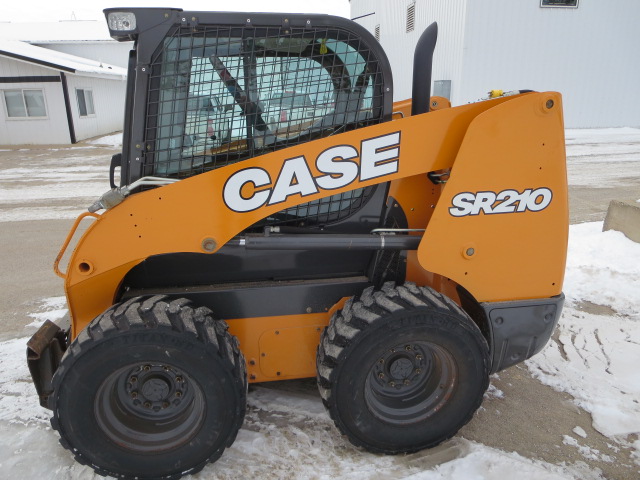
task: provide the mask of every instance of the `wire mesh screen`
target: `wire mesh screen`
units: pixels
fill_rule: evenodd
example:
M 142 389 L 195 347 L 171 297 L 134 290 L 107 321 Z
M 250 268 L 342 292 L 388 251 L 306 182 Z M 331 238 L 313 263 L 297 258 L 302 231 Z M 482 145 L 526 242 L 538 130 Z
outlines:
M 383 117 L 382 75 L 376 58 L 358 37 L 348 32 L 334 29 L 286 28 L 242 28 L 203 26 L 195 28 L 178 27 L 164 40 L 151 65 L 145 138 L 145 175 L 184 178 L 296 144 L 381 122 Z M 266 220 L 268 224 L 306 225 L 331 222 L 343 218 L 362 205 L 371 193 L 370 188 L 357 190 L 295 207 Z

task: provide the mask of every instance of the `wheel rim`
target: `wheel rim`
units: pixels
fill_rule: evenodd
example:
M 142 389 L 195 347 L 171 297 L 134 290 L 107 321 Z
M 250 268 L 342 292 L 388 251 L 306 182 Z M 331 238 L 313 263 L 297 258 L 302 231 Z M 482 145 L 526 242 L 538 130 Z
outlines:
M 171 365 L 150 363 L 124 367 L 109 375 L 99 387 L 94 404 L 95 417 L 99 426 L 109 439 L 121 446 L 137 452 L 164 451 L 176 448 L 187 443 L 195 436 L 205 419 L 204 396 L 200 386 L 187 375 Z
M 373 415 L 387 423 L 404 424 L 414 423 L 425 419 L 439 411 L 450 398 L 457 384 L 458 371 L 454 356 L 442 347 L 428 342 L 413 342 L 405 344 L 400 344 L 385 351 L 370 369 L 365 382 L 365 402 Z

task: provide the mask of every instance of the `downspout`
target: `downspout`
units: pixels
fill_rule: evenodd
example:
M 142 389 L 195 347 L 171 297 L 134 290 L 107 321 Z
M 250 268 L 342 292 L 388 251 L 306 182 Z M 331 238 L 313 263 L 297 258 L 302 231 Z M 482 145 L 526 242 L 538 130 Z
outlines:
M 77 142 L 72 114 L 71 106 L 67 83 L 66 77 L 64 72 L 60 72 L 60 75 L 63 93 L 68 124 L 70 139 L 72 144 L 78 143 Z

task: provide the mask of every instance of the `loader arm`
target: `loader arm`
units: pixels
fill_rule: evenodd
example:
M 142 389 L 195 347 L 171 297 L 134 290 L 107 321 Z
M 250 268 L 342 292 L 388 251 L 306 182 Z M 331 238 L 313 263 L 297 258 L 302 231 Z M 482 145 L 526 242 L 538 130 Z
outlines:
M 454 279 L 480 301 L 551 297 L 560 293 L 565 263 L 568 216 L 563 124 L 561 98 L 557 92 L 523 94 L 471 104 L 375 125 L 295 146 L 233 164 L 162 187 L 134 194 L 118 205 L 100 215 L 80 239 L 70 259 L 64 283 L 72 320 L 72 337 L 76 336 L 90 321 L 112 305 L 125 273 L 150 256 L 176 252 L 214 254 L 235 236 L 270 214 L 307 202 L 375 184 L 424 175 L 429 172 L 452 168 L 451 177 L 439 200 L 417 251 L 421 268 Z M 504 214 L 491 210 L 502 205 Z M 522 199 L 506 197 L 511 192 Z M 519 272 L 516 282 L 511 272 Z

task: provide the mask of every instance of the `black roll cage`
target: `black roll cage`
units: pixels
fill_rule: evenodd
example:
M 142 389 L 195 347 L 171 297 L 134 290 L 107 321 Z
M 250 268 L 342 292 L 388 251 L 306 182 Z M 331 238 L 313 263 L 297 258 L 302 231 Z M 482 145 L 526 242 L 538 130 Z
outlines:
M 179 9 L 144 8 L 113 8 L 104 10 L 105 16 L 112 12 L 133 12 L 136 17 L 136 30 L 131 32 L 111 32 L 112 37 L 119 41 L 135 40 L 134 47 L 130 54 L 128 69 L 127 92 L 125 110 L 120 182 L 121 186 L 127 185 L 144 176 L 145 168 L 145 136 L 150 68 L 153 58 L 162 47 L 162 42 L 175 27 L 192 29 L 195 34 L 201 26 L 216 26 L 240 29 L 247 34 L 261 28 L 276 27 L 286 29 L 302 29 L 325 28 L 344 33 L 343 40 L 356 39 L 367 48 L 377 62 L 382 79 L 380 83 L 382 90 L 382 121 L 391 120 L 393 97 L 393 86 L 391 68 L 387 57 L 382 48 L 373 35 L 360 25 L 344 18 L 319 14 L 252 13 L 240 12 L 217 12 L 183 11 Z

